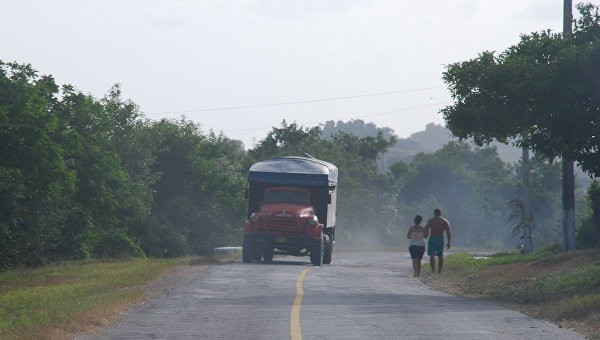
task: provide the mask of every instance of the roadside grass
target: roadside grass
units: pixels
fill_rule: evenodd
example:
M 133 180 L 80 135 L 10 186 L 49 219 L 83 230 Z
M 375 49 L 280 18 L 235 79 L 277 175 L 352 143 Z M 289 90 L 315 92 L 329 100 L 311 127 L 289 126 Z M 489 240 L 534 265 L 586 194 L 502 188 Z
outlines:
M 422 281 L 436 289 L 465 297 L 489 300 L 517 309 L 526 314 L 572 328 L 593 339 L 600 339 L 600 249 L 580 250 L 564 253 L 557 247 L 548 247 L 527 255 L 512 253 L 503 253 L 482 257 L 476 257 L 467 253 L 458 253 L 445 256 L 443 275 L 429 274 L 422 276 Z
M 487 256 L 479 256 L 466 252 L 462 252 L 450 255 L 444 258 L 445 262 L 444 263 L 445 268 L 452 267 L 464 268 L 506 264 L 531 262 L 560 252 L 560 248 L 557 246 L 552 246 L 550 247 L 542 248 L 530 254 L 523 254 L 511 252 L 503 252 L 491 254 Z
M 127 305 L 142 300 L 145 296 L 143 285 L 151 281 L 170 268 L 191 263 L 200 264 L 208 261 L 203 259 L 178 258 L 166 260 L 146 259 L 133 259 L 120 261 L 102 262 L 95 261 L 85 262 L 67 262 L 34 269 L 17 269 L 0 274 L 0 338 L 18 339 L 29 338 L 34 339 L 53 338 L 75 331 L 80 331 L 91 326 L 101 326 L 101 319 L 105 323 Z

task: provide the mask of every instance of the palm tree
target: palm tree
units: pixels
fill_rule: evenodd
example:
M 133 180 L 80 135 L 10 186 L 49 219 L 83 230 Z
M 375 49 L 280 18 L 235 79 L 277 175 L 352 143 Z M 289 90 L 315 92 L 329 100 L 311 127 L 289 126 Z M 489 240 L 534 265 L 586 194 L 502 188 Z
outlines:
M 511 210 L 509 220 L 513 237 L 515 237 L 521 234 L 521 242 L 519 245 L 519 249 L 524 253 L 531 253 L 533 246 L 532 236 L 533 220 L 533 215 L 531 210 L 527 214 L 524 203 L 519 199 L 513 199 L 508 202 L 508 204 Z

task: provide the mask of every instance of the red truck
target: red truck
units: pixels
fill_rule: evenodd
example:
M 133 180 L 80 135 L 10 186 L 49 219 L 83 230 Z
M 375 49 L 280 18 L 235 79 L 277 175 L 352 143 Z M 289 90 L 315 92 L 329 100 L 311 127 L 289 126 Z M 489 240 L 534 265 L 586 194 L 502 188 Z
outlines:
M 275 255 L 310 256 L 311 263 L 316 266 L 331 263 L 335 234 L 336 208 L 338 169 L 332 164 L 318 159 L 299 157 L 281 157 L 258 162 L 250 167 L 248 178 L 249 185 L 246 196 L 248 200 L 248 214 L 244 229 L 242 255 L 243 262 L 261 261 L 270 262 Z

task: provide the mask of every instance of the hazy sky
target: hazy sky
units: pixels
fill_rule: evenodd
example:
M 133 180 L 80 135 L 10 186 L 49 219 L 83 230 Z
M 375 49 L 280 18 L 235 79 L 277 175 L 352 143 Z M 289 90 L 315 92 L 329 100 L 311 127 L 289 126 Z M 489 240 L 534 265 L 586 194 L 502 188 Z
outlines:
M 242 140 L 248 148 L 284 119 L 307 126 L 313 126 L 328 120 L 360 119 L 393 129 L 401 138 L 422 130 L 431 122 L 444 124 L 438 110 L 451 102 L 441 78 L 445 65 L 475 57 L 484 50 L 501 51 L 518 42 L 520 34 L 546 29 L 561 32 L 563 0 L 434 0 L 430 1 L 380 0 L 288 0 L 255 1 L 251 0 L 214 1 L 192 0 L 130 0 L 12 1 L 4 0 L 0 14 L 0 61 L 30 63 L 43 74 L 52 74 L 60 85 L 67 83 L 100 99 L 114 83 L 121 83 L 124 96 L 136 102 L 147 117 L 153 119 L 185 117 L 201 124 L 203 130 L 223 131 L 228 137 Z

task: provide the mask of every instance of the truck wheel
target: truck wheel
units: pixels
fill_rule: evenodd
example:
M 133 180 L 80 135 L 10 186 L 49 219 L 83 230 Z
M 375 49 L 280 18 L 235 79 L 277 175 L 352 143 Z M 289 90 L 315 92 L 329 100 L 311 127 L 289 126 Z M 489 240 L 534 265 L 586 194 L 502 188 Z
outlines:
M 244 239 L 242 243 L 242 261 L 245 263 L 250 263 L 254 260 L 255 261 L 260 261 L 262 256 L 260 249 L 257 243 L 256 242 L 248 241 Z
M 248 244 L 244 244 L 242 250 L 242 259 L 243 263 L 251 263 L 252 259 L 252 253 L 251 248 Z
M 311 251 L 310 256 L 311 263 L 315 266 L 321 266 L 323 263 L 323 258 L 324 246 L 323 237 L 321 237 L 321 240 L 320 245 L 315 246 Z
M 330 264 L 332 260 L 333 244 L 334 243 L 330 240 L 331 241 L 327 242 L 325 248 L 323 258 L 323 263 L 326 264 Z
M 274 255 L 274 249 L 271 247 L 265 247 L 263 250 L 263 258 L 265 262 L 272 262 Z

